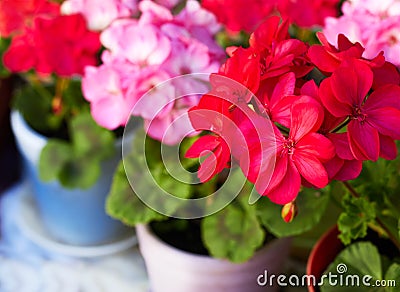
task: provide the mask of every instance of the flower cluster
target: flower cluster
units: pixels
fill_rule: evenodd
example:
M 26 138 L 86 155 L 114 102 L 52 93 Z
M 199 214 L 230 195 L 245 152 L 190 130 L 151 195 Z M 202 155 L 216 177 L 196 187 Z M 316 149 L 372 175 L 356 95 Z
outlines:
M 377 55 L 380 51 L 384 51 L 386 59 L 397 66 L 400 66 L 400 31 L 399 27 L 400 19 L 400 2 L 396 0 L 375 1 L 371 0 L 351 0 L 343 3 L 342 8 L 343 15 L 339 18 L 328 17 L 325 24 L 324 33 L 329 42 L 336 45 L 336 35 L 340 33 L 345 35 L 353 42 L 359 42 L 365 49 L 363 56 L 370 59 Z
M 264 20 L 270 15 L 274 13 L 278 13 L 283 17 L 301 27 L 309 28 L 315 26 L 322 26 L 326 17 L 330 16 L 332 17 L 337 16 L 337 8 L 339 4 L 340 0 L 299 0 L 295 1 L 291 0 L 229 0 L 203 0 L 202 5 L 207 9 L 213 12 L 217 16 L 219 21 L 224 24 L 229 31 L 236 32 L 243 30 L 247 32 L 251 32 Z
M 156 85 L 172 77 L 192 73 L 209 73 L 217 71 L 225 54 L 214 40 L 214 35 L 220 28 L 214 15 L 200 7 L 197 1 L 187 1 L 186 7 L 175 16 L 166 8 L 151 1 L 141 1 L 138 6 L 141 13 L 140 19 L 126 19 L 122 18 L 115 21 L 101 33 L 101 42 L 106 49 L 102 55 L 103 64 L 98 67 L 90 66 L 86 68 L 82 83 L 84 96 L 91 104 L 92 115 L 98 124 L 111 130 L 126 124 L 130 115 L 130 111 L 134 108 L 133 114 L 144 118 L 147 132 L 150 136 L 170 145 L 176 143 L 192 128 L 189 120 L 180 122 L 179 127 L 173 131 L 169 131 L 170 135 L 163 137 L 167 129 L 179 115 L 198 102 L 199 97 L 187 97 L 175 101 L 175 97 L 179 95 L 179 86 L 163 89 L 162 94 L 158 93 L 156 88 L 147 95 L 146 101 L 135 107 L 134 106 L 141 97 Z
M 338 36 L 338 48 L 331 45 L 322 33 L 318 34 L 322 45 L 309 46 L 296 39 L 290 39 L 288 33 L 288 23 L 275 16 L 268 19 L 251 35 L 248 48 L 230 48 L 230 58 L 221 67 L 219 72 L 211 77 L 212 88 L 189 113 L 194 128 L 201 131 L 205 128 L 213 132 L 198 139 L 186 153 L 186 157 L 199 157 L 214 152 L 201 163 L 199 174 L 200 181 L 206 181 L 227 167 L 231 167 L 232 159 L 237 162 L 248 179 L 260 194 L 268 197 L 276 204 L 287 204 L 294 201 L 302 186 L 323 188 L 333 179 L 345 181 L 358 177 L 362 168 L 362 162 L 368 160 L 375 161 L 379 158 L 394 159 L 397 154 L 395 140 L 400 139 L 400 100 L 399 73 L 394 65 L 387 62 L 381 53 L 371 59 L 363 58 L 364 48 L 358 43 L 353 44 L 343 35 Z M 325 75 L 319 85 L 309 77 L 319 71 L 318 75 Z M 236 89 L 230 80 L 237 82 Z M 232 131 L 232 124 L 239 130 Z M 249 89 L 240 91 L 240 86 Z M 239 135 L 244 137 L 241 142 Z
M 62 3 L 61 10 L 62 13 L 67 15 L 72 14 L 81 13 L 85 18 L 88 24 L 89 29 L 93 30 L 98 31 L 102 30 L 112 23 L 112 21 L 118 18 L 125 17 L 129 17 L 134 14 L 137 10 L 137 0 L 104 0 L 100 1 L 92 0 L 67 0 Z
M 35 0 L 37 1 L 23 1 L 20 6 L 13 4 L 8 7 L 9 10 L 13 9 L 13 13 L 21 18 L 21 21 L 15 22 L 15 26 L 11 29 L 9 24 L 14 23 L 14 19 L 8 19 L 4 24 L 6 34 L 14 34 L 10 45 L 3 57 L 4 64 L 11 72 L 26 72 L 31 69 L 42 75 L 47 75 L 54 73 L 63 77 L 69 77 L 76 74 L 82 74 L 85 66 L 97 64 L 96 54 L 100 50 L 101 46 L 99 39 L 99 34 L 88 30 L 86 26 L 86 22 L 82 15 L 78 14 L 74 14 L 66 16 L 60 14 L 58 5 L 49 2 Z M 6 0 L 3 5 L 11 2 Z

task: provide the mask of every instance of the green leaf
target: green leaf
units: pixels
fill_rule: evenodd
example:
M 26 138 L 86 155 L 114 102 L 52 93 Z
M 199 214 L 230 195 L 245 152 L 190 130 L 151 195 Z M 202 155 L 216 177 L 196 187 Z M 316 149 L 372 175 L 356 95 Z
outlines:
M 77 157 L 89 157 L 92 159 L 102 160 L 110 157 L 114 154 L 115 150 L 114 144 L 115 140 L 114 136 L 112 132 L 97 125 L 89 113 L 83 113 L 76 116 L 71 120 L 70 129 L 70 134 L 75 153 Z
M 229 259 L 230 261 L 239 263 L 246 261 L 252 257 L 257 249 L 264 243 L 265 233 L 257 218 L 255 210 L 255 205 L 248 205 L 248 194 L 246 193 L 241 195 L 230 204 L 220 211 L 204 218 L 202 222 L 202 234 L 205 245 L 213 257 Z
M 40 179 L 47 182 L 53 180 L 55 180 L 62 171 L 66 164 L 73 155 L 72 147 L 65 141 L 55 139 L 51 140 L 46 144 L 41 153 L 38 166 Z
M 166 217 L 146 206 L 137 196 L 133 191 L 127 179 L 123 163 L 122 161 L 118 167 L 114 177 L 110 193 L 107 198 L 106 206 L 106 210 L 109 215 L 121 221 L 127 225 L 134 226 L 141 223 L 148 223 L 155 220 L 161 220 L 166 219 Z
M 387 291 L 391 292 L 395 292 L 399 290 L 400 282 L 400 264 L 396 263 L 393 263 L 388 269 L 385 275 L 386 285 L 387 287 Z
M 26 84 L 19 87 L 14 96 L 13 105 L 16 109 L 20 111 L 24 118 L 31 127 L 41 133 L 52 133 L 58 131 L 62 125 L 62 116 L 57 116 L 52 113 L 52 100 L 54 92 L 54 88 L 50 87 L 45 87 L 40 84 L 36 85 Z
M 0 60 L 4 59 L 2 58 L 4 53 L 7 49 L 10 43 L 10 40 L 12 39 L 8 38 L 0 37 Z M 10 73 L 5 67 L 3 62 L 0 62 L 0 78 L 3 77 L 7 77 L 11 74 Z
M 93 186 L 97 181 L 101 173 L 101 168 L 99 162 L 91 159 L 85 159 L 81 158 L 79 159 L 72 159 L 66 162 L 64 166 L 59 175 L 59 179 L 63 186 L 69 188 L 76 188 L 87 189 Z
M 286 223 L 281 217 L 281 212 L 282 206 L 272 203 L 268 198 L 264 197 L 257 201 L 256 205 L 257 207 L 257 213 L 263 225 L 273 234 L 278 237 L 292 236 L 300 234 L 313 228 L 319 222 L 327 207 L 329 200 L 328 188 L 320 190 L 310 189 L 304 188 L 299 194 L 296 200 L 296 202 L 298 209 L 298 214 L 291 223 Z
M 323 286 L 321 288 L 321 292 L 334 292 L 338 291 L 349 292 L 363 291 L 367 292 L 372 291 L 385 291 L 384 288 L 378 288 L 373 286 L 376 280 L 382 280 L 382 262 L 377 248 L 371 242 L 358 242 L 349 246 L 342 251 L 328 268 L 324 274 L 329 275 L 329 274 L 338 276 L 335 278 L 339 280 L 339 275 L 343 275 L 343 285 L 339 285 L 339 281 L 337 285 L 331 285 L 329 278 L 324 278 Z M 359 279 L 360 286 L 351 285 L 353 275 Z M 363 283 L 363 277 L 367 277 L 369 276 L 373 277 L 369 280 L 370 286 L 365 286 Z M 343 268 L 346 265 L 346 272 L 338 273 L 339 266 Z M 348 284 L 346 286 L 346 278 Z
M 373 222 L 376 216 L 375 204 L 368 201 L 366 197 L 361 197 L 357 198 L 349 194 L 347 194 L 343 197 L 342 204 L 344 208 L 344 212 L 340 216 L 338 222 L 338 227 L 341 233 L 339 237 L 344 244 L 349 244 L 353 239 L 362 238 L 366 236 L 369 223 Z

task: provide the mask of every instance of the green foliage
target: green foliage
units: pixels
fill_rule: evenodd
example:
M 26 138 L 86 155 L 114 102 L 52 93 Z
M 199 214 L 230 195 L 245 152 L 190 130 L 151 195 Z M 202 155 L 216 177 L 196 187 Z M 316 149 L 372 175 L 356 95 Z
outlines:
M 329 277 L 325 277 L 321 291 L 323 292 L 344 291 L 342 292 L 373 291 L 385 292 L 392 291 L 397 291 L 400 277 L 400 267 L 397 263 L 393 263 L 387 268 L 384 263 L 385 263 L 386 259 L 380 255 L 376 246 L 369 242 L 357 242 L 344 249 L 328 267 L 324 274 L 341 275 L 343 276 L 342 285 L 330 285 Z M 337 271 L 339 265 L 345 264 L 348 270 L 342 274 Z M 378 281 L 386 280 L 386 287 L 378 287 L 374 284 Z M 396 287 L 389 287 L 387 280 L 395 280 Z M 352 280 L 349 275 L 358 277 L 360 286 L 356 285 L 356 280 Z M 363 284 L 363 276 L 365 280 L 370 286 Z M 339 284 L 340 279 L 338 275 L 337 279 Z M 346 279 L 348 284 L 346 286 Z M 383 284 L 384 282 L 379 282 Z
M 375 204 L 368 201 L 366 197 L 361 197 L 357 198 L 347 193 L 343 198 L 342 205 L 343 203 L 344 212 L 340 216 L 338 222 L 338 227 L 341 233 L 339 237 L 344 244 L 349 244 L 352 239 L 362 238 L 367 235 L 368 225 L 374 221 L 376 217 L 376 213 Z
M 112 187 L 107 200 L 107 212 L 113 217 L 133 226 L 140 223 L 148 223 L 154 220 L 158 220 L 167 218 L 145 205 L 136 193 L 141 194 L 146 194 L 146 199 L 147 205 L 162 207 L 164 213 L 174 213 L 180 206 L 179 202 L 170 200 L 160 192 L 163 190 L 175 196 L 182 198 L 188 198 L 192 193 L 191 186 L 177 180 L 169 174 L 165 166 L 161 160 L 160 148 L 161 144 L 145 136 L 143 128 L 136 133 L 131 152 L 127 155 L 121 163 L 114 177 Z M 145 151 L 152 155 L 144 155 Z M 134 185 L 134 191 L 131 186 L 130 182 Z
M 52 88 L 48 88 L 29 84 L 19 86 L 14 95 L 13 106 L 21 113 L 25 120 L 32 128 L 40 133 L 46 134 L 49 133 L 54 133 L 60 130 L 63 125 L 63 117 L 60 115 L 55 115 L 52 111 L 52 101 L 53 97 Z
M 243 262 L 251 258 L 256 250 L 263 245 L 265 233 L 256 215 L 256 206 L 248 204 L 248 185 L 243 188 L 243 192 L 230 204 L 220 211 L 216 213 L 206 217 L 202 221 L 202 234 L 204 243 L 212 256 L 218 258 L 226 258 L 233 262 Z
M 0 35 L 0 60 L 2 60 L 3 55 L 6 50 L 8 47 L 10 43 L 10 39 L 2 38 Z M 0 78 L 9 76 L 10 74 L 10 73 L 4 66 L 3 62 L 0 62 Z
M 353 193 L 356 192 L 356 196 L 349 193 L 344 196 L 342 200 L 344 211 L 339 218 L 338 225 L 341 232 L 340 238 L 345 244 L 349 244 L 353 240 L 364 237 L 367 233 L 367 228 L 373 228 L 379 233 L 387 236 L 390 235 L 393 240 L 400 242 L 398 224 L 400 216 L 400 198 L 398 195 L 400 192 L 400 182 L 398 178 L 400 174 L 400 159 L 399 157 L 391 161 L 380 159 L 376 162 L 368 161 L 364 162 L 363 170 L 359 178 L 352 183 Z
M 113 133 L 97 125 L 89 113 L 83 113 L 72 118 L 69 125 L 69 136 L 72 138 L 70 142 L 59 139 L 50 139 L 41 152 L 39 163 L 39 170 L 40 178 L 44 181 L 50 181 L 58 179 L 62 185 L 68 188 L 79 188 L 86 189 L 92 186 L 97 180 L 101 173 L 101 163 L 113 155 L 115 150 L 114 143 L 115 139 Z
M 114 176 L 112 186 L 106 204 L 106 210 L 109 215 L 121 221 L 127 225 L 134 226 L 137 224 L 166 219 L 166 217 L 146 206 L 137 196 L 133 191 L 126 176 L 123 162 L 121 161 Z
M 257 213 L 263 225 L 273 234 L 278 237 L 291 236 L 301 234 L 313 228 L 318 223 L 325 212 L 329 201 L 329 187 L 321 190 L 309 189 L 304 188 L 299 194 L 296 203 L 298 207 L 298 214 L 291 223 L 286 223 L 281 217 L 281 210 L 282 206 L 272 203 L 268 198 L 264 197 L 257 201 L 256 205 L 257 207 Z

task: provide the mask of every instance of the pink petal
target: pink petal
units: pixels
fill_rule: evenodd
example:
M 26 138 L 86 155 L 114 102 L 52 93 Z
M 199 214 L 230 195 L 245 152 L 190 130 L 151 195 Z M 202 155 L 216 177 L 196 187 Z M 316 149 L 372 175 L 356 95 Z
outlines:
M 298 153 L 305 154 L 312 156 L 322 161 L 327 161 L 331 159 L 335 156 L 335 148 L 332 142 L 326 137 L 320 134 L 316 133 L 310 133 L 302 138 L 296 145 L 296 150 Z
M 362 170 L 362 161 L 358 160 L 344 160 L 344 163 L 342 167 L 338 173 L 333 177 L 333 179 L 341 181 L 353 180 L 359 176 Z
M 376 129 L 382 134 L 391 137 L 396 140 L 400 139 L 400 110 L 390 107 L 387 107 L 378 109 L 369 110 L 367 114 L 367 121 L 370 125 Z
M 347 116 L 352 113 L 352 106 L 346 103 L 343 103 L 338 100 L 333 93 L 331 83 L 332 78 L 326 78 L 321 82 L 319 90 L 319 95 L 322 103 L 330 113 L 336 117 L 343 117 Z
M 379 145 L 379 135 L 377 130 L 368 123 L 361 123 L 357 121 L 351 121 L 348 126 L 348 136 L 350 144 L 350 148 L 355 158 L 359 160 L 371 160 L 375 161 L 378 159 L 380 146 Z
M 112 98 L 108 97 L 108 96 L 102 99 L 100 98 L 94 102 L 91 103 L 91 113 L 95 121 L 101 126 L 108 129 L 113 130 L 120 126 L 126 125 L 129 117 L 129 109 L 122 98 L 118 98 L 118 96 L 113 96 Z
M 294 162 L 300 174 L 310 183 L 315 186 L 319 188 L 325 187 L 328 183 L 328 175 L 326 170 L 320 161 L 314 156 L 307 153 L 297 151 L 293 156 Z
M 300 190 L 301 183 L 301 179 L 300 175 L 293 162 L 290 159 L 287 166 L 287 170 L 284 177 L 280 183 L 273 189 L 267 193 L 263 194 L 269 197 L 271 201 L 277 204 L 281 204 L 283 205 L 293 201 L 297 196 Z
M 347 104 L 351 106 L 357 105 L 361 105 L 363 102 L 365 97 L 370 89 L 372 85 L 373 79 L 373 75 L 372 71 L 369 66 L 364 63 L 360 61 L 353 60 L 352 62 L 348 62 L 345 66 L 340 66 L 332 75 L 332 80 L 331 82 L 332 90 L 336 98 L 343 103 Z
M 394 160 L 397 156 L 397 149 L 395 141 L 390 137 L 379 134 L 380 144 L 380 157 L 381 157 L 388 160 Z
M 295 141 L 299 141 L 302 137 L 311 132 L 316 132 L 319 128 L 323 121 L 323 109 L 317 101 L 310 99 L 308 103 L 296 103 L 292 106 L 292 110 L 291 117 L 292 115 L 291 124 L 290 138 Z

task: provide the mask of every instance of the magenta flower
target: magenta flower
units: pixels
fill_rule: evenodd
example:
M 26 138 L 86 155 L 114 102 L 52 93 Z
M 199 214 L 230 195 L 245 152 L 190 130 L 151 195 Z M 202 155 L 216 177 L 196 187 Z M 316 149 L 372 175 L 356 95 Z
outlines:
M 351 151 L 354 157 L 359 160 L 371 160 L 376 161 L 380 155 L 394 158 L 396 155 L 393 139 L 400 139 L 400 130 L 398 126 L 400 122 L 400 87 L 395 85 L 385 85 L 378 88 L 368 96 L 368 93 L 371 88 L 373 80 L 373 74 L 369 66 L 358 60 L 350 60 L 344 63 L 328 78 L 323 81 L 320 86 L 320 97 L 324 105 L 330 113 L 336 117 L 349 118 L 348 129 L 347 135 Z

